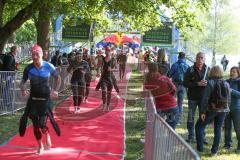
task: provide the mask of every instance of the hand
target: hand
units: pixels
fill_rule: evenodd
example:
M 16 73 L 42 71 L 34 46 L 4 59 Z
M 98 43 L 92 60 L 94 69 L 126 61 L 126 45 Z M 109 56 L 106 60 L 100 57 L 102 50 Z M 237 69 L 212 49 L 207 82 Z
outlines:
M 23 91 L 22 92 L 22 96 L 25 97 L 29 95 L 29 91 L 25 90 Z
M 51 98 L 54 98 L 52 99 L 57 98 L 58 98 L 58 91 L 52 90 L 51 94 Z
M 206 115 L 205 114 L 201 114 L 201 117 L 202 121 L 205 121 Z
M 206 86 L 207 84 L 207 80 L 200 80 L 202 81 L 198 82 L 198 86 Z

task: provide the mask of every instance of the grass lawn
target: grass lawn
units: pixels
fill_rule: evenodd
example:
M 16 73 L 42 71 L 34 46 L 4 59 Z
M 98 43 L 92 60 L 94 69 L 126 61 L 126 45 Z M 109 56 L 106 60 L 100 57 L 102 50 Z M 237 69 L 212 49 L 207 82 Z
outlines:
M 218 154 L 216 155 L 218 156 L 211 157 L 211 148 L 213 141 L 214 134 L 212 133 L 214 132 L 213 128 L 213 124 L 211 125 L 209 125 L 206 129 L 206 138 L 208 143 L 209 141 L 209 144 L 204 146 L 205 152 L 201 155 L 201 159 L 206 160 L 240 160 L 240 155 L 234 153 L 237 146 L 237 141 L 235 133 L 235 131 L 234 130 L 232 136 L 233 140 L 233 146 L 232 150 L 228 151 L 227 150 L 223 148 L 224 142 L 224 133 L 222 129 L 222 136 Z M 184 110 L 183 123 L 180 125 L 178 125 L 176 131 L 185 139 L 187 139 L 188 134 L 187 129 L 187 124 L 186 126 L 187 118 L 187 102 L 186 100 L 184 106 Z M 190 144 L 195 150 L 196 146 L 196 143 L 192 143 Z M 198 117 L 198 113 L 196 113 L 195 117 L 195 121 L 196 121 Z
M 127 103 L 126 108 L 126 128 L 127 136 L 126 143 L 127 149 L 126 151 L 127 155 L 125 159 L 128 160 L 135 160 L 140 159 L 143 157 L 144 149 L 144 145 L 140 142 L 142 141 L 139 140 L 144 138 L 145 119 L 146 114 L 144 104 L 144 100 L 138 100 L 135 102 L 131 103 Z M 209 145 L 205 145 L 205 150 L 204 154 L 200 155 L 202 160 L 240 160 L 240 155 L 235 154 L 234 150 L 236 149 L 237 141 L 236 136 L 234 130 L 233 133 L 233 149 L 229 151 L 225 150 L 223 147 L 223 137 L 224 135 L 222 131 L 222 140 L 219 149 L 218 155 L 214 157 L 211 157 L 210 152 L 211 147 L 213 140 L 213 128 L 211 125 L 207 127 L 206 132 L 207 130 L 206 136 L 207 140 L 209 143 Z M 180 134 L 184 139 L 186 139 L 188 134 L 186 126 L 187 118 L 187 100 L 185 100 L 184 107 L 184 111 L 183 122 L 182 124 L 177 126 L 176 132 Z M 138 84 L 138 82 L 143 80 L 143 78 L 139 72 L 133 72 L 133 73 L 130 79 L 129 83 L 133 83 Z M 138 85 L 134 86 L 136 87 L 128 87 L 128 91 L 130 91 L 134 88 L 134 90 L 141 90 L 142 86 L 141 85 L 137 86 Z M 193 148 L 194 150 L 196 147 L 196 143 L 192 143 L 194 144 L 190 144 Z M 195 121 L 196 121 L 198 117 L 198 113 L 196 113 L 195 117 Z M 138 97 L 141 97 L 140 93 Z

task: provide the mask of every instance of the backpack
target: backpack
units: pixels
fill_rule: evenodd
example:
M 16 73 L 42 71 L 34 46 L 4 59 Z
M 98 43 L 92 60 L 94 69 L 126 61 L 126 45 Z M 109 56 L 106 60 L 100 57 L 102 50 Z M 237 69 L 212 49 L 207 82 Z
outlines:
M 3 71 L 4 69 L 4 65 L 5 61 L 4 63 L 5 59 L 5 56 L 7 55 L 3 54 L 0 54 L 0 71 Z
M 183 82 L 184 80 L 184 76 L 186 72 L 189 67 L 187 64 L 179 62 L 175 63 L 177 64 L 177 66 L 172 78 L 173 78 L 173 81 L 176 82 Z
M 216 80 L 216 82 L 214 86 L 212 94 L 211 105 L 213 109 L 224 109 L 228 107 L 229 106 L 230 96 L 229 87 L 225 81 L 223 80 Z

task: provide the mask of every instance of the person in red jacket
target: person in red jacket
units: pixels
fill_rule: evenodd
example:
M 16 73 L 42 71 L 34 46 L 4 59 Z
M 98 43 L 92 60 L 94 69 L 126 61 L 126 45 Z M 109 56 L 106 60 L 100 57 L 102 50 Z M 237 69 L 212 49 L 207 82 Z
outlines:
M 174 129 L 176 128 L 177 121 L 178 117 L 177 118 L 178 114 L 177 101 L 175 96 L 176 90 L 176 88 L 172 81 L 166 76 L 165 75 L 161 75 L 158 71 L 158 67 L 157 63 L 149 63 L 148 66 L 149 73 L 147 73 L 145 77 L 145 81 L 144 85 L 146 89 L 150 90 L 152 95 L 155 99 L 155 104 L 157 112 L 160 116 L 165 118 L 167 123 Z

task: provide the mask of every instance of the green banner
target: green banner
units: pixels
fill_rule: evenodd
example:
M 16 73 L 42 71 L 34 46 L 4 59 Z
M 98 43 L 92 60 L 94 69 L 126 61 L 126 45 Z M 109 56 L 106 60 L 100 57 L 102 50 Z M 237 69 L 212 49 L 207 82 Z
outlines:
M 91 25 L 83 24 L 82 25 L 72 26 L 67 26 L 63 28 L 62 33 L 62 40 L 69 41 L 81 41 L 85 40 L 83 41 L 89 40 L 90 26 Z
M 172 45 L 172 37 L 173 39 L 172 30 L 172 23 L 164 23 L 164 25 L 160 28 L 153 29 L 145 33 L 142 38 L 142 45 L 144 46 L 148 45 L 155 46 L 168 45 Z

